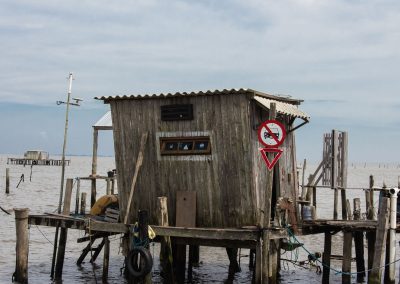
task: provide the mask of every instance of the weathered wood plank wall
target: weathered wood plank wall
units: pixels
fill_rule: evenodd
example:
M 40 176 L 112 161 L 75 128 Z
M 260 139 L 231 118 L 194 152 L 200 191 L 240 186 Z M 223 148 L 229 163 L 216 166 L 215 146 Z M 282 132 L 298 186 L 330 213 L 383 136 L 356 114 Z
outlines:
M 258 211 L 262 202 L 260 193 L 264 190 L 266 168 L 258 149 L 257 131 L 253 129 L 254 122 L 267 115 L 266 110 L 258 110 L 261 117 L 254 117 L 252 112 L 258 109 L 249 97 L 244 95 L 223 95 L 135 100 L 110 100 L 113 124 L 116 164 L 117 168 L 121 211 L 124 216 L 136 159 L 139 149 L 140 137 L 143 132 L 148 131 L 149 135 L 144 157 L 141 173 L 138 178 L 133 204 L 134 208 L 131 212 L 135 212 L 139 209 L 148 210 L 151 224 L 157 223 L 157 196 L 167 196 L 169 203 L 170 220 L 175 220 L 175 206 L 176 192 L 186 190 L 197 191 L 197 227 L 235 227 L 256 224 Z M 210 136 L 212 155 L 173 156 L 160 156 L 159 137 Z M 295 140 L 290 133 L 284 145 L 285 153 L 279 164 L 280 171 L 284 171 L 285 175 L 280 187 L 284 189 L 285 195 L 294 195 L 291 189 L 295 181 L 294 174 L 296 165 L 292 155 L 294 150 L 291 145 Z M 160 106 L 171 104 L 189 104 L 193 104 L 194 119 L 186 121 L 161 121 Z M 289 172 L 293 177 L 287 178 Z

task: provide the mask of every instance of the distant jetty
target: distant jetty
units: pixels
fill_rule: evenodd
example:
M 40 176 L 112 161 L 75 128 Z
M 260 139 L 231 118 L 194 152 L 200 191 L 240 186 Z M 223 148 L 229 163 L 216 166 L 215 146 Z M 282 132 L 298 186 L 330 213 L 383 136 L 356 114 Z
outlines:
M 29 150 L 24 153 L 24 157 L 22 158 L 7 158 L 7 164 L 22 165 L 32 165 L 57 166 L 61 166 L 63 163 L 62 159 L 49 159 L 49 153 L 41 150 Z M 65 160 L 65 165 L 69 165 L 70 164 L 70 160 Z

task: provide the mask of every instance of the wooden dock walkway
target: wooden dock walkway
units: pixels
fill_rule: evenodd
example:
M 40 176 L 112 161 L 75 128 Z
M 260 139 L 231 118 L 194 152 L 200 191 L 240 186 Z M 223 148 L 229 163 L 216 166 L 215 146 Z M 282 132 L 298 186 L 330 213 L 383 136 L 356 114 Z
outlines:
M 183 243 L 191 245 L 211 246 L 220 247 L 227 247 L 248 248 L 255 249 L 261 234 L 261 229 L 255 226 L 253 227 L 224 229 L 218 228 L 194 228 L 150 225 L 157 237 L 154 241 L 159 242 L 161 237 L 168 236 L 176 239 L 178 243 Z M 126 225 L 122 223 L 112 223 L 95 220 L 90 215 L 77 217 L 73 216 L 63 216 L 56 213 L 51 215 L 29 215 L 29 224 L 33 225 L 54 227 L 59 226 L 62 228 L 75 229 L 89 231 L 93 233 L 99 232 L 116 233 L 124 234 L 130 232 L 134 224 Z M 270 230 L 270 239 L 278 239 L 288 237 L 286 229 L 272 227 Z

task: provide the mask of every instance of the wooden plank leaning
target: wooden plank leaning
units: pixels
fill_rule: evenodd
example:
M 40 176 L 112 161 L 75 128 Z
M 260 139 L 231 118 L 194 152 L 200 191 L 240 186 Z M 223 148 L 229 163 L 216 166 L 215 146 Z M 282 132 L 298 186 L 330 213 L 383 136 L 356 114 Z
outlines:
M 134 191 L 139 172 L 143 162 L 143 152 L 144 152 L 148 136 L 148 132 L 145 132 L 141 137 L 141 141 L 139 153 L 136 161 L 136 165 L 134 175 L 132 181 L 129 197 L 124 220 L 124 224 L 128 224 L 128 220 L 130 212 L 133 196 Z

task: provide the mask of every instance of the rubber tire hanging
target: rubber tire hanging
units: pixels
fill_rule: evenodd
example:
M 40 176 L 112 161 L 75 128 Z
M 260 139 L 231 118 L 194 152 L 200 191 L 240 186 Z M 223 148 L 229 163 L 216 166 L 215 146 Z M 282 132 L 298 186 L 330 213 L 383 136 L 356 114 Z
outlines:
M 129 274 L 135 278 L 140 278 L 146 275 L 151 272 L 153 264 L 153 260 L 149 250 L 141 246 L 132 249 L 129 253 L 127 257 L 127 263 L 126 263 Z M 138 266 L 136 265 L 137 259 L 139 255 L 141 260 Z

